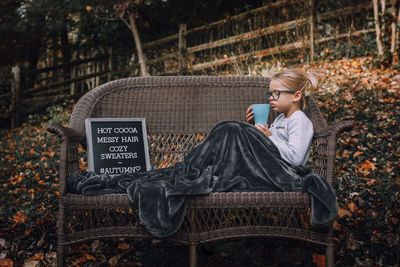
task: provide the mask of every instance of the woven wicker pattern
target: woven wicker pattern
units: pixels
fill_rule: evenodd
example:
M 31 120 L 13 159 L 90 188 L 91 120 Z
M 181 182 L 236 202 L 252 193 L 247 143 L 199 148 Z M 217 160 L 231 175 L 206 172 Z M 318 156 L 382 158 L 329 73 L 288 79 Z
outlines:
M 132 206 L 126 194 L 116 194 L 96 196 L 87 196 L 68 194 L 66 187 L 67 176 L 79 171 L 77 148 L 81 144 L 85 145 L 85 137 L 84 120 L 89 117 L 145 117 L 146 121 L 151 164 L 157 168 L 170 166 L 183 159 L 185 153 L 205 139 L 209 130 L 220 120 L 245 120 L 245 111 L 251 103 L 268 103 L 267 94 L 270 78 L 260 77 L 193 77 L 148 77 L 121 79 L 100 86 L 85 94 L 78 102 L 73 111 L 68 128 L 54 124 L 48 125 L 48 130 L 60 137 L 61 145 L 59 219 L 58 238 L 58 265 L 62 267 L 65 262 L 65 245 L 97 238 L 124 237 L 152 238 L 140 223 L 136 210 Z M 289 192 L 246 192 L 230 193 L 213 193 L 207 196 L 191 197 L 188 202 L 186 215 L 181 229 L 168 239 L 190 245 L 191 267 L 196 265 L 196 246 L 203 243 L 230 238 L 246 237 L 282 237 L 302 240 L 327 246 L 327 262 L 330 267 L 333 263 L 333 242 L 331 229 L 324 229 L 317 231 L 309 226 L 310 198 L 309 194 Z M 352 127 L 352 123 L 346 121 L 328 126 L 314 99 L 310 99 L 305 112 L 313 124 L 315 133 L 312 150 L 314 171 L 326 177 L 329 183 L 333 183 L 336 139 L 339 133 Z M 277 114 L 272 111 L 269 120 L 270 124 Z
M 203 142 L 208 134 L 204 133 L 181 134 L 167 133 L 159 133 L 157 134 L 149 134 L 148 136 L 149 152 L 151 161 L 151 165 L 157 168 L 161 168 L 170 166 L 174 165 L 177 161 L 182 161 L 186 152 L 187 152 L 196 145 Z

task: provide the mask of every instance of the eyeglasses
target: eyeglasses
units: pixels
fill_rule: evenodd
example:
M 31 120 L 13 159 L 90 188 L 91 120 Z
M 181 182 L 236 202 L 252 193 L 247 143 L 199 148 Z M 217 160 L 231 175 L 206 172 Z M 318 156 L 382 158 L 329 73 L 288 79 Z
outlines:
M 267 96 L 270 97 L 272 96 L 273 100 L 278 100 L 280 96 L 281 93 L 288 93 L 293 94 L 297 92 L 298 91 L 288 90 L 275 90 L 271 92 L 267 92 Z

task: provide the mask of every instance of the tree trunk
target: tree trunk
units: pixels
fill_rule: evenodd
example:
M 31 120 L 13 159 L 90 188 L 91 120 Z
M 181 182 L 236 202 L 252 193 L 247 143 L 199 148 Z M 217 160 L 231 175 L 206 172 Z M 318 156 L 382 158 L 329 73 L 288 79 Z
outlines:
M 315 42 L 314 38 L 315 38 L 316 33 L 315 33 L 317 29 L 316 24 L 316 14 L 315 1 L 313 0 L 309 0 L 310 16 L 309 20 L 310 28 L 310 45 L 311 59 L 312 63 L 315 59 L 315 45 L 314 47 Z
M 397 26 L 398 25 L 400 25 L 400 0 L 399 2 L 398 0 L 393 8 L 392 15 L 391 32 L 392 30 L 391 46 L 390 50 L 392 57 L 392 64 L 397 65 L 398 63 L 398 53 L 397 51 L 399 39 L 399 30 Z
M 179 35 L 178 44 L 179 64 L 179 71 L 182 72 L 187 68 L 186 57 L 186 50 L 187 46 L 186 37 L 185 35 L 187 30 L 187 25 L 185 24 L 180 24 L 179 27 Z
M 372 0 L 373 4 L 374 18 L 375 27 L 376 31 L 376 41 L 377 45 L 378 53 L 379 56 L 383 56 L 383 46 L 381 32 L 381 24 L 379 18 L 379 13 L 378 0 Z
M 68 38 L 67 19 L 68 18 L 64 18 L 62 27 L 61 32 L 61 48 L 63 60 L 63 64 L 68 64 L 71 60 L 71 51 Z M 64 80 L 67 80 L 71 78 L 71 67 L 69 66 L 63 68 L 63 74 Z
M 12 71 L 13 77 L 11 89 L 11 103 L 10 107 L 11 115 L 11 128 L 13 129 L 17 127 L 18 126 L 19 116 L 20 93 L 21 79 L 20 81 L 21 70 L 19 66 L 18 65 L 13 67 L 12 66 Z
M 149 76 L 149 74 L 147 70 L 145 59 L 142 48 L 142 45 L 140 40 L 138 31 L 136 25 L 134 15 L 133 13 L 129 13 L 129 27 L 133 35 L 136 46 L 137 51 L 138 55 L 138 60 L 140 65 L 141 71 L 141 75 L 144 76 Z

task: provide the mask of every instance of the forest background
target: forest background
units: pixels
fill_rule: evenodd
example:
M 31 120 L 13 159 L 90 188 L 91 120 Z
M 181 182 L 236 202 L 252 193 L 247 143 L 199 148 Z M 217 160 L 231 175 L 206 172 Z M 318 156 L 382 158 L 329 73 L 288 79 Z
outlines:
M 94 1 L 5 0 L 0 3 L 0 150 L 0 266 L 46 266 L 55 264 L 59 153 L 57 139 L 45 132 L 44 128 L 50 121 L 66 125 L 74 103 L 81 94 L 106 81 L 129 76 L 178 74 L 183 75 L 267 75 L 291 66 L 317 74 L 321 84 L 316 96 L 328 123 L 347 118 L 356 124 L 353 130 L 338 139 L 335 188 L 340 206 L 338 219 L 334 223 L 337 266 L 400 266 L 400 219 L 399 133 L 398 129 L 399 113 L 400 68 L 398 59 L 399 45 L 399 1 L 369 0 L 346 1 L 342 0 L 300 1 L 176 0 Z M 321 266 L 323 251 L 296 241 L 280 241 L 264 239 L 253 241 L 247 240 L 217 243 L 201 248 L 199 259 L 203 266 L 309 266 Z M 173 265 L 187 265 L 185 251 L 174 245 L 167 246 L 122 239 L 115 241 L 95 241 L 71 247 L 68 264 L 78 266 L 112 265 L 130 263 L 138 266 Z M 283 25 L 289 21 L 296 21 L 295 26 L 263 36 L 216 46 L 215 42 L 270 26 Z M 342 13 L 323 21 L 316 19 L 304 24 L 313 13 L 322 14 L 362 5 L 358 12 Z M 213 42 L 209 48 L 188 53 L 185 49 Z M 316 44 L 286 50 L 280 49 L 296 42 Z M 151 47 L 150 43 L 175 34 L 175 39 Z M 15 102 L 16 70 L 20 73 L 18 83 L 21 97 Z M 81 170 L 87 169 L 85 152 L 81 151 Z M 277 47 L 274 53 L 254 53 Z M 79 75 L 90 77 L 72 82 Z M 215 27 L 209 25 L 221 20 L 225 21 Z M 200 27 L 204 28 L 190 34 L 186 32 Z M 267 6 L 266 11 L 251 12 Z M 20 115 L 14 120 L 15 112 Z

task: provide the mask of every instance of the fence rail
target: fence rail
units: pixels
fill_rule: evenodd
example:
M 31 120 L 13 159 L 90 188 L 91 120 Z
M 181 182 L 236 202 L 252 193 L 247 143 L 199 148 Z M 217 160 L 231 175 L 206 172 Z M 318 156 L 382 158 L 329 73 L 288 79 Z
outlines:
M 188 62 L 188 58 L 196 53 L 239 43 L 281 32 L 283 32 L 297 28 L 301 26 L 311 26 L 312 21 L 315 21 L 314 29 L 320 24 L 327 20 L 340 16 L 351 15 L 365 11 L 372 10 L 372 2 L 366 2 L 356 6 L 352 6 L 332 11 L 316 14 L 314 19 L 310 16 L 280 23 L 221 39 L 189 47 L 184 47 L 166 55 L 150 59 L 146 62 L 149 66 L 171 60 L 178 60 L 178 58 L 183 58 L 189 63 L 185 66 L 181 64 L 174 64 L 181 67 L 181 69 L 173 69 L 161 71 L 158 75 L 178 73 L 187 70 L 197 71 L 213 67 L 229 64 L 238 60 L 242 61 L 252 56 L 260 57 L 287 52 L 295 49 L 306 48 L 310 48 L 322 43 L 337 39 L 375 32 L 375 28 L 362 29 L 350 31 L 346 33 L 333 35 L 328 37 L 322 37 L 318 39 L 314 32 L 310 32 L 308 36 L 301 36 L 301 40 L 267 48 L 237 55 L 194 64 Z M 179 38 L 184 39 L 191 33 L 210 28 L 214 26 L 223 24 L 229 21 L 241 19 L 250 14 L 262 13 L 267 11 L 273 6 L 277 7 L 289 2 L 287 1 L 279 1 L 251 11 L 234 16 L 228 20 L 228 19 L 221 20 L 210 24 L 201 26 L 187 31 L 182 35 L 176 34 L 145 44 L 144 48 L 151 48 L 174 41 L 178 39 L 178 43 L 182 42 Z
M 318 14 L 314 7 L 314 0 L 281 0 L 253 10 L 191 29 L 187 29 L 185 24 L 180 25 L 178 33 L 144 44 L 143 49 L 149 58 L 146 62 L 152 75 L 165 75 L 198 71 L 239 62 L 251 59 L 258 59 L 299 49 L 310 49 L 312 56 L 314 53 L 314 47 L 326 42 L 374 32 L 375 28 L 352 29 L 344 33 L 337 32 L 329 36 L 318 36 L 318 27 L 322 25 L 327 21 L 342 16 L 351 16 L 372 10 L 372 5 L 370 1 L 357 5 Z M 77 60 L 69 63 L 47 67 L 31 71 L 22 70 L 17 66 L 12 68 L 13 79 L 11 92 L 0 95 L 0 99 L 11 98 L 12 124 L 14 128 L 21 113 L 30 109 L 22 108 L 21 104 L 33 106 L 41 102 L 50 100 L 55 101 L 68 97 L 76 97 L 105 81 L 113 79 L 116 73 L 131 73 L 135 69 L 139 70 L 139 65 L 135 64 L 127 68 L 113 69 L 112 62 L 112 52 L 110 49 L 107 54 L 89 58 Z M 214 30 L 229 24 L 247 21 L 256 16 L 267 16 L 268 12 L 275 8 L 284 8 L 299 3 L 312 8 L 312 10 L 295 18 L 254 28 L 250 27 L 244 32 L 222 36 L 209 36 L 208 42 L 192 43 L 188 46 L 188 37 L 200 35 L 205 32 Z M 276 44 L 270 43 L 265 47 L 230 55 L 222 53 L 210 60 L 196 55 L 209 51 L 231 47 L 246 42 L 255 42 L 279 34 L 288 35 L 302 28 L 302 33 L 297 35 L 297 39 L 288 39 L 283 43 Z M 169 46 L 172 51 L 162 53 L 156 51 L 162 51 Z M 154 51 L 161 54 L 157 54 L 150 56 Z

